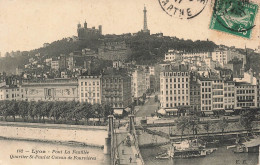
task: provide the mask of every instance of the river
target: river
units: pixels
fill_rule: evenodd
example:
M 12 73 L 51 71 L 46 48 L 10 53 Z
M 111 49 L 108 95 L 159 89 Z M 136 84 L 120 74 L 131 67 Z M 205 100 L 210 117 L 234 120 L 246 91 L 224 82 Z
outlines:
M 36 165 L 34 164 L 41 165 L 75 165 L 73 164 L 80 165 L 105 165 L 109 164 L 110 159 L 108 155 L 104 155 L 102 148 L 89 147 L 77 146 L 54 144 L 42 142 L 21 141 L 13 140 L 0 140 L 0 165 Z
M 238 154 L 233 153 L 231 149 L 226 150 L 226 147 L 222 147 L 210 155 L 206 156 L 207 157 L 184 159 L 156 159 L 155 156 L 164 150 L 160 147 L 153 147 L 151 148 L 141 149 L 141 153 L 145 163 L 148 165 L 240 165 L 257 165 L 258 161 L 258 153 L 236 153 Z

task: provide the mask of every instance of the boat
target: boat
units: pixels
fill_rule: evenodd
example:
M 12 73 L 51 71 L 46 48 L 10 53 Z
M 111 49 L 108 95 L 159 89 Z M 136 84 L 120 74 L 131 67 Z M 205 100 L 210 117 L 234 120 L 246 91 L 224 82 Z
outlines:
M 232 151 L 235 153 L 259 153 L 260 139 L 260 137 L 258 137 L 254 139 L 250 139 L 250 140 L 245 142 L 241 144 L 237 144 L 235 149 Z
M 168 150 L 168 152 L 161 154 L 155 157 L 158 159 L 164 159 L 175 158 L 173 159 L 180 158 L 189 158 L 204 157 L 212 153 L 218 149 L 216 148 L 206 148 L 204 145 L 198 144 L 197 140 L 185 140 L 180 142 L 174 143 L 173 142 L 171 146 Z
M 167 154 L 169 153 L 161 153 L 163 154 L 158 154 L 160 155 L 156 156 L 156 159 L 169 159 L 171 157 Z

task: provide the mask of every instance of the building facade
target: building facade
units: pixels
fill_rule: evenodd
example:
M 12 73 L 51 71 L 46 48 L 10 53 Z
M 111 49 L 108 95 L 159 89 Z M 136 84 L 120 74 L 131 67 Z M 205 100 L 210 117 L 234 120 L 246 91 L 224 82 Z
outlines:
M 235 106 L 235 83 L 232 81 L 227 81 L 229 82 L 225 82 L 224 85 L 224 109 L 227 110 L 234 110 Z
M 23 82 L 20 88 L 22 97 L 22 100 L 31 101 L 73 101 L 73 100 L 77 101 L 78 99 L 78 81 L 73 79 L 46 79 L 48 80 L 38 81 L 23 81 Z
M 224 81 L 220 79 L 215 79 L 217 80 L 212 80 L 212 106 L 212 110 L 216 111 L 223 110 L 224 110 Z
M 212 99 L 212 83 L 210 79 L 203 79 L 205 78 L 201 79 L 200 78 L 199 82 L 201 85 L 201 92 L 200 90 L 201 96 L 201 112 L 205 113 L 210 112 L 212 112 L 212 106 L 213 108 Z
M 257 108 L 257 85 L 253 85 L 249 83 L 243 82 L 236 82 L 235 85 L 235 109 L 239 109 L 237 110 L 244 109 L 244 110 L 247 109 Z
M 19 99 L 23 98 L 23 96 L 22 92 L 21 92 L 19 87 L 15 86 L 4 85 L 6 86 L 1 86 L 0 89 L 0 100 L 21 100 Z
M 77 27 L 77 31 L 79 40 L 93 39 L 94 38 L 98 39 L 102 34 L 102 25 L 99 25 L 98 29 L 94 28 L 96 27 L 88 28 L 86 20 L 83 27 L 82 28 L 80 22 Z
M 200 95 L 201 89 L 200 91 L 201 85 L 196 81 L 191 81 L 190 86 L 190 102 L 191 110 L 195 111 L 193 112 L 197 112 L 201 111 L 201 93 Z
M 161 72 L 160 77 L 160 95 L 161 107 L 165 109 L 174 108 L 174 107 L 189 106 L 190 104 L 190 86 L 189 88 L 190 82 L 190 75 L 188 71 L 184 69 L 180 69 L 174 70 L 176 69 L 170 69 L 172 70 L 168 70 Z
M 132 95 L 134 98 L 138 98 L 143 96 L 144 92 L 145 94 L 148 88 L 149 90 L 150 86 L 150 76 L 148 72 L 146 72 L 146 70 L 140 67 L 141 68 L 137 68 L 133 73 L 132 71 L 131 81 Z
M 131 77 L 127 75 L 116 74 L 110 73 L 111 74 L 103 75 L 102 78 L 102 103 L 110 104 L 113 108 L 121 108 L 123 109 L 130 105 L 132 101 L 131 94 Z
M 102 90 L 101 86 L 102 84 L 101 80 L 101 76 L 80 76 L 78 80 L 79 89 L 78 87 L 79 93 L 79 101 L 82 102 L 87 102 L 93 104 L 97 103 L 101 104 L 102 94 Z

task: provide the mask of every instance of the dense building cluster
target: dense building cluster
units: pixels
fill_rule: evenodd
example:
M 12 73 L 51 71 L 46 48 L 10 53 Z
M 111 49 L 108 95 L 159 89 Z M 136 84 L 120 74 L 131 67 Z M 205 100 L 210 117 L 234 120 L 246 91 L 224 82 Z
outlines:
M 169 50 L 165 55 L 165 64 L 160 64 L 164 68 L 160 75 L 160 82 L 161 108 L 172 114 L 176 114 L 183 108 L 190 113 L 200 112 L 201 114 L 208 115 L 219 113 L 221 111 L 225 111 L 228 113 L 232 113 L 237 110 L 241 111 L 242 110 L 254 109 L 259 108 L 259 75 L 254 75 L 251 70 L 244 72 L 244 66 L 246 63 L 246 56 L 238 52 L 231 48 L 220 46 L 219 48 L 212 52 L 187 53 L 174 50 Z

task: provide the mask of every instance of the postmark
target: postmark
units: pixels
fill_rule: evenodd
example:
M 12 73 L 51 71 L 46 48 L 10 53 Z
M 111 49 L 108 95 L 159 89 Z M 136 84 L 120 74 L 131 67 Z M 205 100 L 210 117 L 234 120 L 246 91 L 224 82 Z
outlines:
M 252 29 L 255 27 L 254 23 L 256 15 L 258 11 L 258 5 L 251 2 L 238 0 L 216 0 L 213 8 L 213 12 L 210 25 L 210 29 L 216 30 L 239 36 L 246 38 L 251 38 Z
M 191 19 L 199 15 L 204 9 L 208 1 L 209 0 L 158 0 L 161 7 L 165 13 L 172 17 L 174 17 L 182 19 Z

